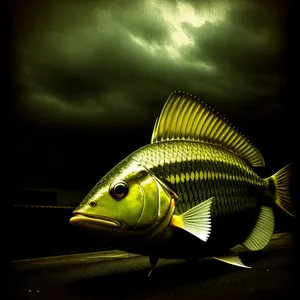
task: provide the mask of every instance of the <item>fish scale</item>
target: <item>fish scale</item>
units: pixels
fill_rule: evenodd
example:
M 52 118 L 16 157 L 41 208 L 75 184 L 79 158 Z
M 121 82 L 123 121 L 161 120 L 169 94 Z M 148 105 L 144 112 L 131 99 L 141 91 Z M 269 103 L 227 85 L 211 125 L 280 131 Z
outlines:
M 243 211 L 256 208 L 257 204 L 251 194 L 245 194 L 249 187 L 252 187 L 253 192 L 258 188 L 264 187 L 264 181 L 257 175 L 253 171 L 249 165 L 243 160 L 228 151 L 225 151 L 216 146 L 199 142 L 179 141 L 167 141 L 153 144 L 143 149 L 137 153 L 135 159 L 145 166 L 152 172 L 172 188 L 178 195 L 180 200 L 176 207 L 175 213 L 180 214 L 211 197 L 216 197 L 216 201 L 212 203 L 212 216 L 220 216 L 228 214 L 234 214 Z M 191 176 L 198 173 L 200 176 Z M 176 177 L 181 179 L 178 183 Z
M 212 225 L 213 229 L 210 240 L 218 239 L 221 236 L 225 236 L 225 230 L 228 237 L 232 231 L 232 238 L 237 239 L 241 237 L 233 229 L 232 217 L 244 228 L 243 239 L 249 234 L 249 231 L 254 225 L 259 213 L 259 202 L 255 197 L 258 189 L 265 189 L 265 183 L 251 168 L 245 161 L 229 151 L 224 150 L 217 146 L 199 142 L 185 141 L 166 141 L 152 144 L 142 149 L 134 155 L 134 159 L 138 161 L 142 164 L 172 189 L 178 195 L 179 200 L 175 208 L 175 214 L 181 214 L 211 197 L 216 197 L 211 206 Z M 191 176 L 194 172 L 195 176 Z M 181 180 L 173 180 L 178 178 Z

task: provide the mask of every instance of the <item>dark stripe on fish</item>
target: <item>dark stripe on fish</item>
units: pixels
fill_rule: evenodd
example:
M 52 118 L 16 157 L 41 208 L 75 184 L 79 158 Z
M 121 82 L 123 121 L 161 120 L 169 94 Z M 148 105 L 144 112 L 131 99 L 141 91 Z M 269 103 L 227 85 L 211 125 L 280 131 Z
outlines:
M 221 179 L 229 181 L 239 181 L 248 183 L 252 185 L 263 186 L 264 182 L 253 172 L 244 170 L 240 168 L 240 167 L 229 162 L 199 161 L 190 161 L 186 160 L 184 161 L 167 163 L 160 165 L 151 167 L 151 170 L 155 175 L 162 179 L 167 181 L 173 185 L 176 181 L 178 184 L 178 176 L 181 182 L 198 181 L 204 180 L 205 181 L 213 181 Z

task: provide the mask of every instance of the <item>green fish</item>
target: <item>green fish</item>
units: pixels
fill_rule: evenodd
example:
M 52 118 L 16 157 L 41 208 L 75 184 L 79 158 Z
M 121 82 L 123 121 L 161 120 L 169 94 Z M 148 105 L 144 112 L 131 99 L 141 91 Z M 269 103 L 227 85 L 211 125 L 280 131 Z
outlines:
M 74 216 L 70 220 L 71 224 L 90 233 L 96 238 L 110 241 L 113 246 L 125 251 L 148 256 L 153 270 L 159 258 L 186 258 L 211 257 L 229 264 L 247 268 L 236 254 L 229 249 L 239 244 L 252 251 L 263 249 L 269 242 L 274 230 L 274 219 L 273 208 L 275 204 L 293 217 L 293 210 L 290 192 L 291 163 L 268 178 L 262 178 L 254 172 L 253 167 L 264 167 L 265 163 L 261 153 L 241 134 L 219 114 L 196 97 L 186 93 L 174 91 L 168 98 L 154 127 L 150 144 L 144 146 L 129 155 L 118 164 L 99 181 L 74 211 Z

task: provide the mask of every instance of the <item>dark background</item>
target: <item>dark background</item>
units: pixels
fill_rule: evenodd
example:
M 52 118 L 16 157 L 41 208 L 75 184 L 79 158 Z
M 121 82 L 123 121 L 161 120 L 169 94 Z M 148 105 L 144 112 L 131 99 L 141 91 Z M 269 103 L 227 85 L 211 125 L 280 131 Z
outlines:
M 218 110 L 244 134 L 260 150 L 266 161 L 266 167 L 256 171 L 263 177 L 269 176 L 292 161 L 298 133 L 296 110 L 297 92 L 295 26 L 291 1 L 253 1 L 252 5 L 236 5 L 234 1 L 216 2 L 210 5 L 204 2 L 184 1 L 170 1 L 170 6 L 151 11 L 141 4 L 134 7 L 134 1 L 62 1 L 58 2 L 44 1 L 42 6 L 39 1 L 12 1 L 8 7 L 10 33 L 8 91 L 9 113 L 8 160 L 8 197 L 4 202 L 8 204 L 9 238 L 9 259 L 35 257 L 109 248 L 109 245 L 97 244 L 68 223 L 73 209 L 100 178 L 122 159 L 133 151 L 149 142 L 155 120 L 169 94 L 174 90 L 178 89 L 193 93 Z M 163 12 L 173 12 L 176 20 L 181 3 L 190 5 L 198 15 L 208 11 L 210 15 L 218 14 L 222 20 L 218 22 L 209 18 L 201 26 L 181 21 L 180 26 L 187 37 L 193 37 L 194 44 L 179 47 L 170 33 L 175 27 L 163 19 Z M 276 209 L 277 219 L 276 231 L 289 230 L 294 231 L 294 222 Z M 158 46 L 173 45 L 182 55 L 174 59 L 166 49 L 154 54 L 148 51 L 154 45 Z M 129 32 L 147 46 L 139 46 L 130 39 Z M 213 71 L 198 67 L 197 63 L 207 63 Z M 226 14 L 219 13 L 219 8 L 228 10 Z M 100 17 L 94 14 L 99 11 Z

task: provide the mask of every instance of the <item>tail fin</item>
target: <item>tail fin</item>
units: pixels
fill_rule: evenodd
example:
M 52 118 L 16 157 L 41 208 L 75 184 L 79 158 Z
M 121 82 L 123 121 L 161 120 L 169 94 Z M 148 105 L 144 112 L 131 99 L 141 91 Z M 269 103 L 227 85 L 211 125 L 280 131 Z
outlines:
M 278 206 L 287 213 L 292 216 L 294 216 L 293 211 L 293 207 L 291 197 L 291 168 L 291 164 L 289 164 L 271 176 L 275 186 L 275 204 Z

